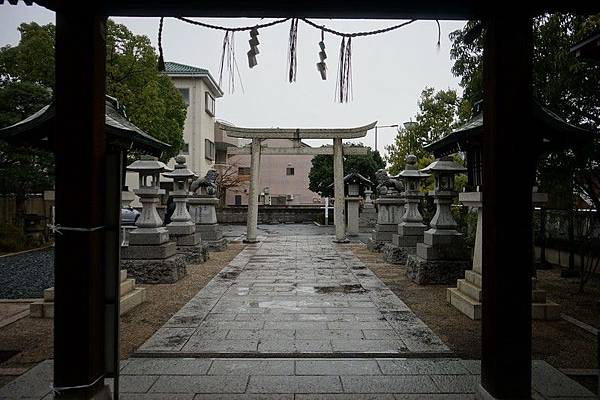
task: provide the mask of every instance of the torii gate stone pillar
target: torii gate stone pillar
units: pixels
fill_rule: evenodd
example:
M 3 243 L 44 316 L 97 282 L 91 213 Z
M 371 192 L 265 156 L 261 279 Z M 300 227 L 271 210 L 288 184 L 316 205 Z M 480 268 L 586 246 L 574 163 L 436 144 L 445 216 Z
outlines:
M 335 237 L 335 242 L 347 242 L 345 228 L 344 210 L 345 206 L 344 181 L 343 160 L 343 155 L 342 138 L 335 137 L 334 140 L 333 152 L 334 182 L 334 198 L 335 196 L 334 211 Z
M 247 234 L 244 243 L 256 243 L 257 241 L 258 204 L 258 189 L 260 173 L 261 143 L 261 139 L 253 137 L 251 147 L 251 178 L 248 201 L 247 222 Z
M 333 155 L 335 203 L 334 207 L 335 229 L 335 241 L 340 243 L 347 242 L 345 229 L 344 210 L 345 204 L 343 158 L 344 154 L 365 155 L 369 152 L 366 147 L 358 146 L 343 146 L 343 139 L 351 139 L 364 137 L 368 131 L 374 127 L 377 121 L 367 125 L 354 128 L 299 128 L 295 129 L 267 128 L 245 128 L 221 124 L 218 126 L 230 137 L 252 139 L 251 147 L 233 148 L 227 148 L 228 156 L 247 154 L 251 154 L 251 175 L 248 204 L 246 243 L 257 243 L 257 235 L 259 179 L 260 175 L 260 163 L 261 155 L 317 155 L 324 154 Z M 333 146 L 325 146 L 317 148 L 303 146 L 278 148 L 274 147 L 261 147 L 262 139 L 291 139 L 299 142 L 303 139 L 333 139 Z

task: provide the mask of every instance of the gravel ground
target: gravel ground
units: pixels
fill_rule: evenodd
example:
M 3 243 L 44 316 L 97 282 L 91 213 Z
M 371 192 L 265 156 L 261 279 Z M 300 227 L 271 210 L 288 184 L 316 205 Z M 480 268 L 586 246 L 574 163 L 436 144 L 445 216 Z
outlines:
M 230 243 L 224 252 L 211 252 L 209 261 L 199 265 L 188 265 L 188 275 L 179 281 L 173 284 L 137 285 L 147 289 L 146 295 L 147 301 L 121 317 L 121 358 L 125 359 L 143 343 L 202 288 L 240 252 L 244 246 L 238 243 Z M 0 351 L 19 351 L 16 355 L 5 362 L 0 364 L 0 368 L 28 368 L 46 359 L 53 357 L 53 320 L 27 317 L 0 329 Z M 0 387 L 14 379 L 14 376 L 0 376 Z
M 416 285 L 405 276 L 406 267 L 402 265 L 392 265 L 385 262 L 382 253 L 370 253 L 365 246 L 353 245 L 352 249 L 356 256 L 360 259 L 434 331 L 451 349 L 459 357 L 467 359 L 481 359 L 481 335 L 480 322 L 469 319 L 446 301 L 446 285 Z M 556 368 L 591 369 L 597 368 L 596 349 L 596 338 L 587 332 L 563 320 L 556 321 L 532 321 L 532 358 L 545 360 Z M 561 305 L 561 311 L 592 325 L 596 316 L 590 306 L 599 298 L 600 291 L 597 286 L 590 285 L 584 295 L 577 295 L 576 279 L 561 279 L 559 269 L 547 271 L 538 271 L 539 288 L 547 290 L 549 300 L 557 302 Z M 591 390 L 596 391 L 596 382 L 579 381 Z
M 0 257 L 0 299 L 39 298 L 43 296 L 43 290 L 54 285 L 54 276 L 53 263 L 54 251 L 53 247 L 31 251 L 15 255 Z

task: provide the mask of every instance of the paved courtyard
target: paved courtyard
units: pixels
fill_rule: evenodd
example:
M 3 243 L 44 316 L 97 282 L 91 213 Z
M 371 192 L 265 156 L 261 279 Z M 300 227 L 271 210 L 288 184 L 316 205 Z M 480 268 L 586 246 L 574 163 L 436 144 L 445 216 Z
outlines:
M 450 400 L 472 399 L 480 378 L 480 361 L 455 359 L 441 340 L 345 246 L 332 243 L 331 229 L 302 225 L 260 227 L 260 243 L 248 246 L 204 288 L 145 343 L 132 358 L 121 362 L 120 398 L 125 400 L 150 399 L 252 399 L 315 400 L 319 399 Z M 545 362 L 534 360 L 532 399 L 595 399 L 593 394 Z M 0 390 L 0 399 L 52 399 L 52 360 L 46 360 Z M 239 227 L 229 227 L 228 237 L 239 237 L 242 231 Z
M 166 355 L 204 357 L 259 355 L 266 357 L 297 356 L 410 356 L 447 354 L 449 350 L 433 332 L 345 246 L 333 244 L 331 236 L 293 235 L 268 235 L 259 243 L 248 246 L 222 271 L 183 308 L 178 312 L 139 349 L 137 356 Z

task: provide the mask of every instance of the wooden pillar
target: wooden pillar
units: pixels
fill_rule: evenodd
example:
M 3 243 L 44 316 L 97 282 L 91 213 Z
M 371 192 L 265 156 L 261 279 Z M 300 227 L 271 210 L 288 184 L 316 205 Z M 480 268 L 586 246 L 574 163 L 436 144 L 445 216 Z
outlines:
M 64 228 L 55 234 L 55 307 L 54 330 L 54 385 L 57 392 L 56 398 L 91 399 L 104 389 L 105 355 L 105 313 L 104 302 L 105 290 L 106 242 L 105 231 L 107 203 L 106 188 L 105 90 L 106 18 L 90 10 L 90 5 L 78 6 L 68 3 L 58 8 L 56 15 L 56 85 L 55 90 L 56 112 L 55 136 L 56 200 L 56 224 Z
M 499 12 L 486 20 L 486 34 L 484 51 L 483 168 L 483 273 L 482 330 L 482 366 L 481 385 L 478 389 L 479 398 L 492 399 L 531 399 L 531 283 L 530 266 L 532 258 L 532 200 L 531 191 L 535 169 L 535 152 L 533 146 L 534 133 L 531 129 L 532 20 L 522 14 L 527 11 L 509 15 L 507 10 L 505 15 Z
M 343 155 L 343 151 L 342 138 L 334 138 L 333 154 L 334 182 L 334 195 L 335 199 L 334 210 L 335 238 L 335 242 L 342 242 L 346 241 L 344 211 L 345 205 L 344 186 Z
M 116 400 L 119 394 L 119 375 L 120 349 L 119 342 L 120 334 L 120 258 L 121 238 L 120 234 L 121 226 L 121 205 L 122 189 L 125 184 L 125 178 L 124 174 L 125 168 L 124 151 L 116 147 L 111 146 L 107 152 L 106 177 L 106 199 L 105 226 L 106 240 L 105 251 L 106 263 L 104 276 L 105 280 L 105 376 L 113 378 L 114 386 L 113 395 Z
M 260 175 L 261 144 L 260 143 L 261 139 L 253 137 L 251 147 L 251 178 L 248 201 L 247 222 L 247 233 L 245 242 L 249 243 L 253 243 L 257 242 L 257 232 L 258 210 L 258 190 Z

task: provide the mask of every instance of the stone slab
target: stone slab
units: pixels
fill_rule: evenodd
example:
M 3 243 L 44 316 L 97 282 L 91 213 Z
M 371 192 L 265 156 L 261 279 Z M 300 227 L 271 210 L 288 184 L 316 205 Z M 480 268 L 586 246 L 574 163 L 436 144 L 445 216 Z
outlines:
M 138 228 L 131 230 L 128 234 L 129 245 L 159 245 L 165 243 L 169 240 L 169 234 L 168 230 L 164 227 L 160 227 L 156 228 Z
M 394 246 L 401 247 L 414 247 L 416 252 L 416 247 L 417 243 L 422 242 L 423 238 L 422 236 L 405 236 L 407 235 L 401 236 L 400 234 L 396 234 L 392 236 L 392 243 Z
M 121 264 L 121 269 L 126 269 L 129 277 L 135 278 L 137 283 L 173 283 L 187 275 L 186 264 L 182 255 L 175 255 L 166 259 L 150 260 L 140 260 L 122 259 Z M 174 247 L 176 245 L 172 243 Z
M 190 221 L 189 223 L 172 222 L 166 226 L 169 233 L 169 236 L 174 235 L 192 235 L 195 231 L 195 227 L 194 223 Z
M 208 249 L 204 244 L 200 243 L 200 244 L 189 246 L 182 246 L 178 245 L 176 249 L 178 254 L 182 256 L 186 264 L 200 264 L 208 260 Z
M 197 245 L 201 243 L 201 234 L 198 232 L 193 231 L 195 232 L 194 233 L 189 235 L 174 235 L 170 238 L 175 239 L 177 246 L 193 246 Z
M 418 256 L 418 247 L 417 249 L 417 255 L 410 255 L 407 260 L 407 276 L 414 282 L 421 285 L 426 284 L 454 284 L 460 277 L 464 276 L 465 271 L 471 267 L 470 261 L 450 260 L 426 260 Z
M 176 244 L 173 242 L 168 242 L 158 245 L 133 245 L 130 241 L 130 246 L 121 246 L 121 256 L 122 260 L 159 260 L 166 259 L 176 254 Z
M 470 258 L 468 250 L 462 241 L 458 240 L 448 244 L 438 244 L 434 246 L 424 243 L 417 243 L 416 248 L 416 255 L 423 259 L 432 261 L 443 260 L 469 260 Z
M 405 265 L 407 261 L 408 255 L 416 253 L 416 247 L 399 247 L 390 243 L 386 243 L 383 247 L 384 260 L 392 264 L 396 264 Z M 396 237 L 398 235 L 393 235 Z

